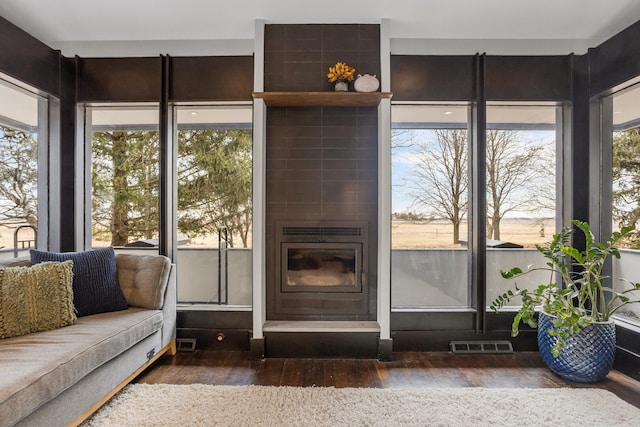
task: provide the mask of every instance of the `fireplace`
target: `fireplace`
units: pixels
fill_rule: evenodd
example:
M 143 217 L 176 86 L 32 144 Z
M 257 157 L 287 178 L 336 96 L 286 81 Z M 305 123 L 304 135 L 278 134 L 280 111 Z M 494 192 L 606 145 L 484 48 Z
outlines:
M 278 315 L 300 315 L 305 314 L 314 316 L 331 315 L 356 315 L 366 313 L 368 292 L 366 280 L 367 274 L 367 259 L 368 235 L 366 222 L 342 221 L 338 222 L 328 221 L 317 222 L 295 221 L 283 221 L 277 223 L 275 307 Z
M 361 265 L 362 243 L 334 243 L 319 242 L 315 243 L 283 243 L 281 257 L 282 263 L 281 286 L 282 292 L 303 292 L 307 291 L 324 292 L 360 292 L 362 288 L 361 281 L 362 272 Z

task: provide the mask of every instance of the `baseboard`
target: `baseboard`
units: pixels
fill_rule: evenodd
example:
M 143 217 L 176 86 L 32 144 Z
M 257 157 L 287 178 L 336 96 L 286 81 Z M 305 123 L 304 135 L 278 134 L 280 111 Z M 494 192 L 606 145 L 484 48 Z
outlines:
M 265 334 L 265 357 L 290 358 L 370 358 L 374 359 L 378 357 L 378 344 L 379 332 L 270 332 Z
M 378 359 L 381 361 L 392 361 L 393 343 L 393 339 L 378 339 Z
M 615 369 L 636 380 L 640 381 L 640 355 L 630 351 L 617 347 L 614 365 L 614 369 Z
M 264 337 L 262 338 L 250 338 L 250 355 L 252 359 L 257 360 L 263 359 L 265 356 L 265 341 Z

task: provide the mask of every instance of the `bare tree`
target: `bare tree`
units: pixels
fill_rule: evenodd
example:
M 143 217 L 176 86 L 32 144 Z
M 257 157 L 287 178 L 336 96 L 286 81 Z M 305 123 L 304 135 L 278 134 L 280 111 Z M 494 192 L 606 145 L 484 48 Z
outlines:
M 391 137 L 391 150 L 394 151 L 394 150 L 410 148 L 416 145 L 415 132 L 411 129 L 393 129 Z
M 418 143 L 419 150 L 416 154 L 418 162 L 409 181 L 409 192 L 417 206 L 425 208 L 435 217 L 444 218 L 451 222 L 453 226 L 453 244 L 459 243 L 460 233 L 460 226 L 467 212 L 468 200 L 467 190 L 468 186 L 467 160 L 468 156 L 467 141 L 467 131 L 463 129 L 437 129 L 435 133 L 435 140 Z
M 526 207 L 527 210 L 553 210 L 555 206 L 555 166 L 552 160 L 554 156 L 550 153 L 545 153 L 543 144 L 534 144 L 522 142 L 519 131 L 503 130 L 488 130 L 486 142 L 487 206 L 487 238 L 500 239 L 500 223 L 506 214 Z M 453 224 L 453 242 L 458 244 L 461 224 L 467 212 L 468 206 L 468 187 L 469 181 L 467 167 L 468 158 L 467 131 L 462 129 L 439 129 L 434 131 L 435 136 L 434 140 L 417 142 L 415 155 L 417 162 L 407 182 L 408 192 L 416 206 L 423 208 L 434 218 L 445 218 Z
M 0 126 L 0 223 L 27 223 L 35 227 L 37 223 L 37 140 L 32 133 Z
M 521 140 L 519 132 L 510 130 L 487 130 L 486 139 L 487 208 L 487 238 L 500 239 L 500 223 L 504 216 L 510 212 L 518 210 L 528 204 L 527 211 L 535 207 L 532 203 L 534 191 L 532 185 L 549 173 L 540 169 L 542 154 L 544 147 L 540 145 L 524 144 Z

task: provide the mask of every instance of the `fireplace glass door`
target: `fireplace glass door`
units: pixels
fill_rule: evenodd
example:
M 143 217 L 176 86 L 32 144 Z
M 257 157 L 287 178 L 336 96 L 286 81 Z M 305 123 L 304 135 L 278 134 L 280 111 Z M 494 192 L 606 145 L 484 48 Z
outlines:
M 282 271 L 281 290 L 287 292 L 361 292 L 362 288 L 361 276 L 362 272 L 361 256 L 362 252 L 362 243 L 294 243 L 282 243 Z

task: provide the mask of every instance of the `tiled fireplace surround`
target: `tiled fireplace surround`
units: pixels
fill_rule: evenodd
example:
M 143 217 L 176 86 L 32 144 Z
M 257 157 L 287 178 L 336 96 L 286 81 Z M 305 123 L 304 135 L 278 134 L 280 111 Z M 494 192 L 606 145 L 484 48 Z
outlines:
M 376 107 L 268 107 L 266 119 L 266 272 L 267 320 L 376 320 L 376 302 L 377 270 L 378 112 Z M 340 304 L 340 297 L 329 298 L 303 314 L 298 309 L 294 315 L 276 307 L 275 296 L 279 280 L 276 276 L 279 249 L 276 245 L 276 224 L 280 221 L 365 221 L 369 228 L 367 284 L 358 303 Z M 380 25 L 354 25 L 265 25 L 264 91 L 268 92 L 281 91 L 332 91 L 333 87 L 325 78 L 329 67 L 340 61 L 355 67 L 356 73 L 380 75 Z M 304 294 L 294 294 L 288 304 L 305 305 Z

